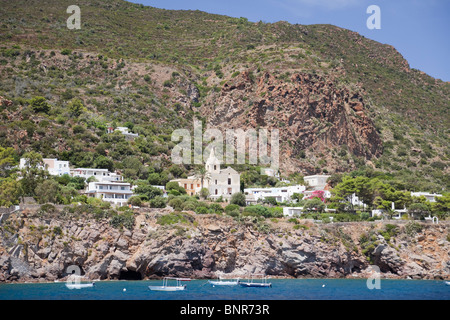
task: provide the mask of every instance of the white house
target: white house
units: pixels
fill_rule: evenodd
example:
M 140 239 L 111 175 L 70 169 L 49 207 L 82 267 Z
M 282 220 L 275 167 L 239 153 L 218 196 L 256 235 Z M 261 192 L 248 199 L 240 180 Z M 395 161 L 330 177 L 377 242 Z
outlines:
M 403 209 L 397 209 L 395 208 L 395 204 L 396 203 L 392 202 L 391 207 L 392 213 L 393 211 L 392 219 L 400 220 L 403 215 L 408 213 L 408 211 L 405 206 Z M 386 213 L 386 210 L 382 209 L 375 209 L 370 213 L 372 213 L 371 217 L 380 216 L 381 216 Z
M 332 176 L 328 175 L 313 175 L 311 176 L 306 176 L 304 177 L 304 181 L 311 187 L 315 190 L 323 190 L 327 184 L 327 180 Z
M 295 185 L 297 186 L 292 186 L 273 188 L 250 188 L 244 189 L 244 193 L 248 196 L 247 198 L 249 203 L 256 202 L 261 199 L 265 199 L 270 197 L 274 197 L 277 202 L 281 202 L 290 201 L 294 193 L 300 194 L 305 193 L 306 187 L 301 185 Z
M 57 159 L 48 158 L 44 158 L 43 160 L 44 166 L 39 167 L 48 171 L 50 175 L 59 176 L 66 174 L 70 175 L 69 161 L 61 161 Z M 21 158 L 19 164 L 19 168 L 22 169 L 27 167 L 28 166 L 27 161 L 25 158 Z
M 270 177 L 274 177 L 279 178 L 279 174 L 277 170 L 270 168 L 261 168 L 261 175 L 266 175 Z
M 283 214 L 286 218 L 287 217 L 301 216 L 303 212 L 304 207 L 283 207 Z M 337 210 L 335 209 L 328 209 L 328 207 L 326 207 L 325 210 L 326 213 L 336 213 Z
M 88 184 L 85 194 L 89 197 L 93 197 L 101 199 L 104 201 L 109 202 L 114 206 L 118 206 L 119 207 L 127 205 L 127 202 L 134 194 L 130 183 L 118 182 L 110 182 L 105 181 L 101 182 L 92 182 Z
M 300 216 L 303 212 L 303 207 L 283 207 L 283 215 L 286 217 Z
M 436 197 L 442 197 L 442 195 L 440 194 L 435 194 L 424 192 L 411 192 L 411 196 L 414 197 L 419 197 L 423 196 L 428 200 L 426 201 L 432 202 L 436 202 Z
M 114 129 L 113 127 L 108 127 L 107 129 L 107 133 L 113 133 L 114 131 L 118 131 L 122 133 L 122 134 L 126 136 L 126 138 L 131 138 L 131 139 L 135 138 L 139 136 L 139 134 L 137 134 L 129 132 L 129 128 L 125 127 L 118 127 Z
M 111 173 L 108 169 L 88 168 L 78 168 L 74 169 L 70 169 L 70 175 L 73 177 L 81 177 L 87 180 L 91 177 L 95 177 L 97 181 L 116 181 L 118 182 L 123 181 L 123 177 L 120 175 L 116 173 Z

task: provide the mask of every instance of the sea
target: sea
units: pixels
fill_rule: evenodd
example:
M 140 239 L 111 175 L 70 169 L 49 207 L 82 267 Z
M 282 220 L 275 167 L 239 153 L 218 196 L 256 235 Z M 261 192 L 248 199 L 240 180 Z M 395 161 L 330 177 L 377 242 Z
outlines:
M 189 282 L 184 282 L 188 288 L 184 291 L 170 292 L 159 292 L 149 290 L 148 286 L 155 286 L 162 285 L 162 281 L 153 280 L 149 281 L 97 281 L 92 288 L 74 289 L 69 289 L 65 282 L 41 283 L 0 284 L 0 300 L 154 300 L 188 300 L 192 301 L 221 300 L 257 301 L 264 300 L 354 300 L 450 300 L 450 285 L 446 285 L 444 281 L 430 280 L 395 280 L 381 279 L 376 287 L 364 279 L 270 279 L 271 288 L 247 288 L 239 286 L 213 286 L 205 280 L 193 280 Z

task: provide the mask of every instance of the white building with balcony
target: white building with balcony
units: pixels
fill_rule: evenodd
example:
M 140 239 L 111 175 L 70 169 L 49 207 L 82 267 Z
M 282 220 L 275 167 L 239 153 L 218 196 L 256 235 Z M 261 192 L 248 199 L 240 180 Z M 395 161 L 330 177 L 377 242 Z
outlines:
M 114 181 L 119 182 L 123 181 L 123 177 L 120 175 L 114 172 L 114 173 L 108 171 L 110 170 L 107 169 L 89 168 L 78 168 L 74 169 L 70 169 L 70 175 L 73 177 L 81 177 L 87 180 L 88 179 L 92 177 L 95 177 L 97 181 L 101 182 L 102 181 L 107 181 L 112 182 Z
M 411 196 L 414 197 L 419 197 L 423 196 L 425 197 L 427 201 L 432 202 L 436 202 L 436 197 L 442 197 L 442 194 L 437 194 L 425 192 L 411 192 Z
M 291 201 L 291 197 L 296 193 L 298 194 L 302 194 L 306 191 L 306 187 L 302 185 L 298 185 L 294 186 L 291 186 L 275 188 L 250 188 L 244 189 L 244 193 L 246 194 L 246 198 L 249 204 L 258 202 L 258 200 L 262 200 L 267 198 L 272 197 L 278 202 L 282 202 Z
M 93 197 L 101 199 L 106 202 L 110 202 L 112 206 L 120 207 L 122 206 L 126 206 L 128 201 L 134 194 L 130 183 L 118 182 L 110 182 L 105 181 L 101 182 L 93 182 L 89 183 L 85 193 L 89 197 Z
M 65 174 L 70 174 L 69 161 L 61 161 L 57 159 L 49 158 L 44 158 L 43 161 L 44 166 L 40 166 L 41 169 L 44 169 L 48 171 L 50 175 L 57 176 L 61 176 Z M 19 164 L 19 169 L 23 169 L 27 167 L 28 167 L 27 160 L 26 158 L 21 158 Z

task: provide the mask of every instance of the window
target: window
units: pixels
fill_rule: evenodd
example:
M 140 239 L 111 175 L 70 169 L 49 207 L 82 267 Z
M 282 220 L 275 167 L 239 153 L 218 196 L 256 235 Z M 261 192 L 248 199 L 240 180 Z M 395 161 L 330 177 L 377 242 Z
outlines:
M 231 185 L 231 178 L 228 178 L 228 185 Z
M 215 195 L 218 195 L 218 191 L 219 190 L 215 189 Z
M 215 182 L 216 186 L 218 183 L 218 181 L 216 179 Z
M 197 184 L 197 188 L 201 187 L 200 186 L 200 184 Z
M 191 189 L 194 189 L 194 185 L 192 183 L 191 185 Z
M 215 164 L 214 166 L 214 170 L 217 170 L 217 166 Z
M 184 189 L 187 189 L 187 184 L 184 184 Z

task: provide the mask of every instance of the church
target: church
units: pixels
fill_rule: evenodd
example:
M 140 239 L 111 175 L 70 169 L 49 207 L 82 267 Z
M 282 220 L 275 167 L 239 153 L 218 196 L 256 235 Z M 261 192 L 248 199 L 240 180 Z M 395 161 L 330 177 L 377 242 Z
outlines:
M 215 149 L 213 148 L 208 159 L 207 160 L 205 166 L 206 172 L 208 173 L 203 182 L 203 187 L 208 189 L 210 194 L 209 199 L 215 200 L 221 197 L 225 200 L 229 200 L 231 198 L 232 194 L 240 192 L 240 174 L 235 170 L 230 167 L 221 170 L 221 164 L 215 155 Z M 179 185 L 185 189 L 188 195 L 193 195 L 200 194 L 201 188 L 201 181 L 196 176 L 192 176 L 185 179 L 177 179 L 172 181 L 178 182 Z
M 206 169 L 209 174 L 209 180 L 206 181 L 205 186 L 209 191 L 211 199 L 218 199 L 221 195 L 224 199 L 229 200 L 232 194 L 240 192 L 240 174 L 235 170 L 228 166 L 226 169 L 221 169 L 220 161 L 216 158 L 215 153 L 215 149 L 213 148 L 207 161 L 206 162 Z

